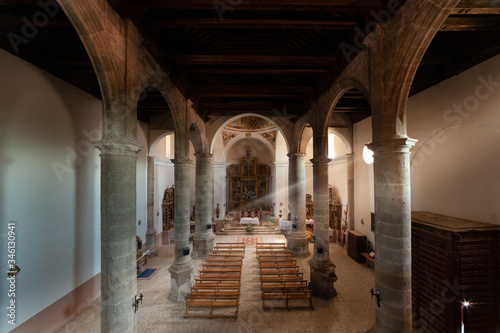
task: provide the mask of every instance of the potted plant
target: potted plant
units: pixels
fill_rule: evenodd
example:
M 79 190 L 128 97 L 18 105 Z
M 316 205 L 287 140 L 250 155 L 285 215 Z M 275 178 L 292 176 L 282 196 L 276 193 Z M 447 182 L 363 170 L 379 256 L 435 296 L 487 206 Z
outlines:
M 246 226 L 246 231 L 249 232 L 253 232 L 254 228 L 253 229 L 253 225 L 249 224 Z
M 221 231 L 225 231 L 225 224 L 223 221 L 221 224 Z

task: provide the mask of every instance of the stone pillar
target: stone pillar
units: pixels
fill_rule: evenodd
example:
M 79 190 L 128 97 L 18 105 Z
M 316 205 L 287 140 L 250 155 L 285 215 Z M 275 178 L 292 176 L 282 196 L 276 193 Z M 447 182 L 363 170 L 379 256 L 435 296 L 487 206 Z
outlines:
M 375 288 L 380 291 L 381 300 L 380 307 L 376 307 L 376 332 L 412 332 L 411 259 L 411 202 L 410 179 L 410 149 L 417 141 L 406 137 L 393 140 L 372 143 L 367 146 L 374 152 L 375 220 L 375 231 L 376 245 L 375 250 L 377 262 L 375 266 Z
M 191 161 L 188 159 L 173 159 L 174 167 L 175 188 L 174 215 L 175 247 L 175 258 L 173 264 L 168 268 L 171 275 L 171 288 L 168 299 L 177 302 L 183 300 L 185 295 L 190 294 L 190 288 L 193 284 L 193 272 L 194 266 L 190 256 L 184 251 L 189 251 L 190 219 L 190 200 L 189 191 L 190 179 L 189 174 Z
M 355 230 L 354 211 L 355 207 L 354 200 L 354 164 L 353 153 L 349 153 L 351 154 L 346 154 L 347 174 L 347 194 L 348 216 L 348 230 Z M 342 216 L 341 219 L 342 221 Z
M 198 153 L 195 154 L 196 160 L 196 173 L 195 196 L 195 215 L 196 217 L 195 232 L 193 244 L 193 259 L 205 259 L 212 249 L 213 249 L 215 236 L 212 230 L 212 192 L 213 194 L 212 185 L 211 154 Z
M 137 154 L 141 146 L 134 142 L 122 142 L 107 140 L 102 140 L 95 145 L 101 150 L 101 332 L 136 332 L 136 317 L 132 306 L 132 302 L 137 292 L 137 285 L 136 252 L 137 248 L 136 237 L 136 166 Z
M 296 153 L 294 154 L 288 154 L 289 160 L 289 182 L 288 186 L 289 192 L 289 204 L 291 212 L 291 218 L 293 222 L 295 217 L 297 217 L 297 228 L 292 229 L 292 233 L 287 239 L 287 247 L 296 257 L 306 257 L 310 255 L 309 248 L 309 238 L 306 232 L 306 187 L 305 164 L 305 153 Z
M 147 163 L 147 222 L 146 241 L 146 245 L 147 249 L 151 251 L 150 254 L 156 256 L 158 252 L 156 246 L 156 231 L 154 227 L 154 166 L 155 156 L 148 156 Z
M 334 284 L 337 279 L 335 272 L 335 266 L 331 261 L 329 255 L 329 204 L 328 181 L 328 163 L 330 159 L 323 157 L 312 159 L 313 169 L 314 219 L 314 230 L 315 238 L 313 258 L 309 261 L 310 265 L 310 276 L 311 280 L 309 288 L 313 290 L 313 295 L 325 299 L 329 299 L 337 295 Z

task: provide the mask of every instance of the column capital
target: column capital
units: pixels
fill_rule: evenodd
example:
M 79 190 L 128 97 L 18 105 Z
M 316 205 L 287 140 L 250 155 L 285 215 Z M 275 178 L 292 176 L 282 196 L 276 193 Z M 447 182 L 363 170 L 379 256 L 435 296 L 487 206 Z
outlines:
M 368 143 L 366 146 L 376 154 L 395 152 L 399 152 L 404 153 L 409 152 L 409 149 L 415 145 L 418 140 L 409 138 L 394 138 L 396 139 L 380 141 Z
M 171 161 L 174 165 L 175 166 L 182 166 L 189 167 L 191 164 L 191 160 L 189 159 L 171 159 Z
M 211 159 L 213 155 L 209 153 L 195 153 L 194 156 L 195 156 L 197 160 L 211 160 Z
M 310 159 L 310 160 L 313 165 L 313 166 L 323 164 L 327 164 L 332 160 L 326 157 L 314 157 L 316 158 Z
M 302 152 L 299 152 L 295 153 L 290 153 L 286 155 L 290 158 L 288 159 L 298 158 L 302 158 L 306 156 L 307 154 Z
M 104 139 L 106 140 L 101 140 L 94 142 L 95 146 L 101 151 L 101 156 L 102 154 L 113 155 L 122 155 L 136 157 L 138 152 L 142 150 L 143 146 L 135 141 L 129 140 L 108 140 Z

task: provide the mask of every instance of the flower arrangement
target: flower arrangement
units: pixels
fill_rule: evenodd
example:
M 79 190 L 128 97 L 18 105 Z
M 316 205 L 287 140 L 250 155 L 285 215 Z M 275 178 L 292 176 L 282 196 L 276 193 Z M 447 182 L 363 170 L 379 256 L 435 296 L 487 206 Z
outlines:
M 249 224 L 246 226 L 246 231 L 249 232 L 253 232 L 254 230 L 253 225 Z

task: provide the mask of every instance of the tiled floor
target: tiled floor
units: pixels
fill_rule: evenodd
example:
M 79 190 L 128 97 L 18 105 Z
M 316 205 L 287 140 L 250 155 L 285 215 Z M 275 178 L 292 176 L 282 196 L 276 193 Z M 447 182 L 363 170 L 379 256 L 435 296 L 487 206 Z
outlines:
M 159 255 L 150 259 L 147 265 L 151 268 L 161 268 L 151 280 L 138 280 L 137 289 L 143 291 L 144 299 L 137 313 L 137 332 L 143 333 L 156 332 L 175 332 L 190 333 L 207 332 L 276 333 L 313 332 L 317 333 L 336 332 L 348 333 L 365 332 L 373 326 L 375 321 L 375 305 L 370 296 L 370 290 L 374 285 L 374 270 L 364 264 L 354 262 L 338 244 L 330 244 L 330 253 L 332 260 L 336 265 L 338 280 L 335 284 L 338 295 L 329 301 L 313 298 L 314 310 L 296 310 L 290 311 L 282 310 L 262 311 L 258 266 L 254 247 L 247 247 L 243 268 L 240 308 L 238 319 L 222 319 L 184 318 L 185 302 L 174 303 L 167 300 L 170 284 L 169 266 L 173 261 L 173 245 L 159 247 Z M 99 332 L 100 300 L 97 299 L 77 317 L 64 326 L 58 333 Z M 309 279 L 309 271 L 308 258 L 297 260 L 305 279 Z M 263 242 L 284 242 L 285 238 L 281 235 L 262 235 Z M 235 242 L 238 236 L 234 235 L 221 236 L 217 235 L 215 242 Z M 199 260 L 195 262 L 195 275 L 196 277 L 203 261 Z M 310 249 L 312 254 L 312 243 Z

